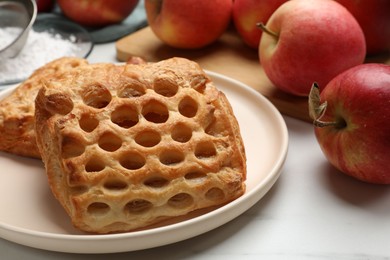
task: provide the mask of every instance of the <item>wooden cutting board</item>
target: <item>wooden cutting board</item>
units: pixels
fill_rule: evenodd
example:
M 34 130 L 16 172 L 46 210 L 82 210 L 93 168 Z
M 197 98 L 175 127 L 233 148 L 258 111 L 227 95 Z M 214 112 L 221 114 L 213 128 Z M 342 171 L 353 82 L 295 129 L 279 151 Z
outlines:
M 196 61 L 205 69 L 223 74 L 246 84 L 253 88 L 270 100 L 279 111 L 283 114 L 297 118 L 309 122 L 313 121 L 309 118 L 308 111 L 307 97 L 298 97 L 287 94 L 275 88 L 266 76 L 259 62 L 257 51 L 246 46 L 234 31 L 228 31 L 215 43 L 208 47 L 197 50 L 182 50 L 170 47 L 160 41 L 154 34 L 149 27 L 147 27 L 116 41 L 117 60 L 126 61 L 133 56 L 137 56 L 151 62 L 174 57 L 184 57 Z

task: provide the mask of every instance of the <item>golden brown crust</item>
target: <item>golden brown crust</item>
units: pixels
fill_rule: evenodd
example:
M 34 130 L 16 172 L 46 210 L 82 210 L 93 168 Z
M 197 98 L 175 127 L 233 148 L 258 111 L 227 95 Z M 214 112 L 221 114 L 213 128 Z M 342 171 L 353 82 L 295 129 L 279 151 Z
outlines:
M 89 232 L 103 233 L 128 231 L 154 224 L 162 219 L 183 215 L 197 209 L 224 204 L 242 195 L 245 191 L 246 165 L 245 152 L 238 125 L 230 105 L 224 94 L 217 90 L 198 64 L 181 58 L 175 58 L 152 64 L 126 65 L 101 64 L 84 66 L 69 72 L 63 78 L 49 82 L 40 90 L 36 100 L 36 125 L 37 141 L 46 169 L 52 191 L 70 216 L 74 225 L 79 229 Z
M 24 156 L 40 158 L 40 154 L 36 145 L 34 127 L 34 101 L 39 89 L 40 89 L 42 80 L 48 81 L 59 78 L 65 71 L 87 64 L 86 60 L 78 58 L 64 57 L 53 61 L 38 69 L 25 81 L 18 86 L 9 96 L 0 101 L 0 150 Z

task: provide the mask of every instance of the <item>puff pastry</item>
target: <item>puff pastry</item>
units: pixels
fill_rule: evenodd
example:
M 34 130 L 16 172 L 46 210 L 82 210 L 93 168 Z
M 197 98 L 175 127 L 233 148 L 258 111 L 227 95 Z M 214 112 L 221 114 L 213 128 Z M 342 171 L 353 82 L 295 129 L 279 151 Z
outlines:
M 48 81 L 59 78 L 64 72 L 86 64 L 88 63 L 85 59 L 69 57 L 65 57 L 53 61 L 38 69 L 25 81 L 18 86 L 9 96 L 0 101 L 0 151 L 3 151 L 24 156 L 41 158 L 35 141 L 34 122 L 34 102 L 38 91 L 42 86 L 41 84 L 42 80 Z
M 181 58 L 174 58 L 151 64 L 102 64 L 81 66 L 64 74 L 61 78 L 44 83 L 36 99 L 35 128 L 39 150 L 45 165 L 49 183 L 53 193 L 69 215 L 74 226 L 83 231 L 97 233 L 125 232 L 151 225 L 168 218 L 184 215 L 194 210 L 227 203 L 239 197 L 245 192 L 246 164 L 245 151 L 238 123 L 226 96 L 215 87 L 213 83 L 197 63 Z

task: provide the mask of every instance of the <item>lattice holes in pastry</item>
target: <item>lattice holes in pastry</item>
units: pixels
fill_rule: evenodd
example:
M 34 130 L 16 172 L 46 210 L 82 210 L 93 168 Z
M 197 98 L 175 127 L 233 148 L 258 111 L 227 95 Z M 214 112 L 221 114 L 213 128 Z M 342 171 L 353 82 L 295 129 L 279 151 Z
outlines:
M 244 148 L 238 124 L 228 101 L 196 63 L 180 58 L 174 58 L 153 64 L 129 65 L 96 64 L 71 72 L 61 80 L 51 82 L 39 92 L 36 102 L 36 125 L 37 139 L 52 190 L 71 218 L 74 225 L 84 231 L 102 233 L 128 231 L 147 226 L 167 218 L 183 215 L 197 209 L 224 204 L 242 195 L 245 191 L 246 165 Z

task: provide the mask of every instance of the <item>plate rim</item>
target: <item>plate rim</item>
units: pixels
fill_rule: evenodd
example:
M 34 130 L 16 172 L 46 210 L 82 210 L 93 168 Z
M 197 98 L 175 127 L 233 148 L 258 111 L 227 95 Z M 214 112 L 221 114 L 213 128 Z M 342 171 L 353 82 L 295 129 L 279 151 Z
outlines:
M 267 175 L 249 191 L 230 203 L 199 216 L 169 225 L 155 228 L 132 232 L 112 234 L 68 234 L 52 233 L 43 231 L 31 230 L 5 223 L 0 220 L 0 237 L 13 242 L 26 246 L 52 251 L 70 253 L 80 253 L 84 254 L 95 253 L 114 253 L 136 251 L 165 245 L 185 240 L 194 237 L 221 226 L 239 216 L 249 209 L 263 197 L 272 187 L 279 177 L 283 168 L 287 156 L 289 140 L 287 126 L 281 114 L 273 104 L 268 99 L 252 88 L 245 84 L 237 80 L 216 72 L 205 70 L 212 79 L 236 85 L 253 96 L 261 101 L 273 113 L 272 116 L 277 122 L 282 134 L 282 140 L 278 156 Z M 152 241 L 146 245 L 139 245 L 131 247 L 131 244 L 117 246 L 113 241 L 124 240 L 132 240 L 147 236 L 157 236 L 167 232 L 171 233 L 165 241 Z M 229 208 L 241 207 L 235 213 L 223 218 L 224 220 L 214 224 L 211 228 L 207 225 L 196 225 L 200 222 L 212 222 L 214 218 L 222 219 L 218 216 Z M 107 246 L 98 247 L 98 244 L 92 248 L 85 246 L 80 246 L 74 247 L 74 243 L 87 243 L 85 242 L 104 243 L 111 242 L 112 247 L 108 251 Z M 178 230 L 185 228 L 191 228 L 193 225 L 198 227 L 190 234 L 181 235 L 179 239 L 171 234 L 178 233 Z M 58 240 L 62 246 L 54 246 L 50 243 L 43 243 L 41 242 L 54 239 Z M 0 91 L 0 95 L 8 95 L 17 85 Z

